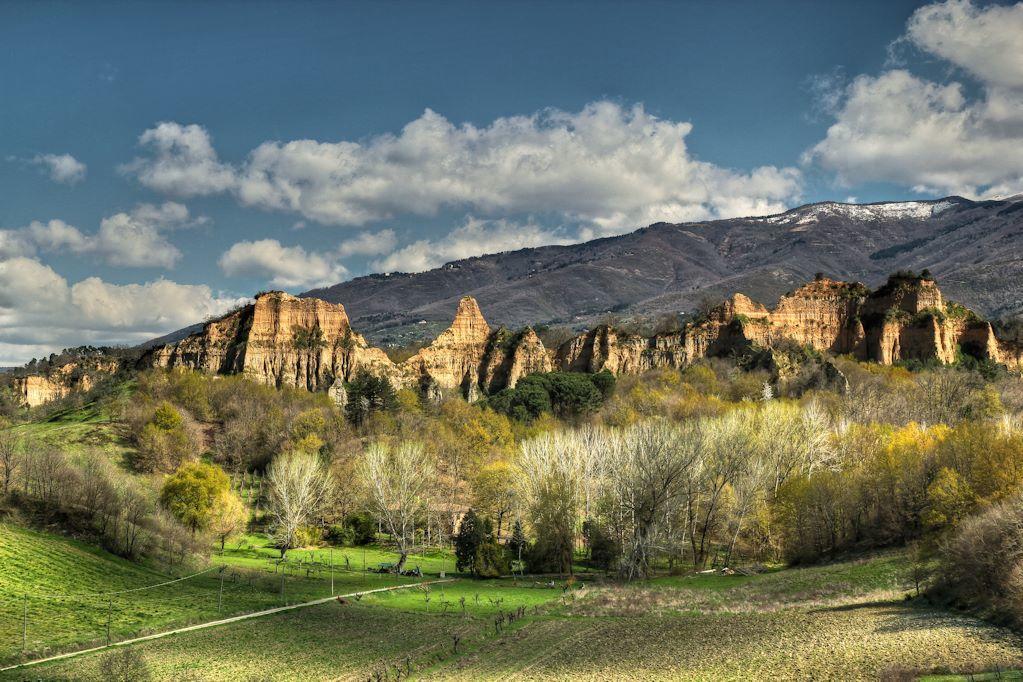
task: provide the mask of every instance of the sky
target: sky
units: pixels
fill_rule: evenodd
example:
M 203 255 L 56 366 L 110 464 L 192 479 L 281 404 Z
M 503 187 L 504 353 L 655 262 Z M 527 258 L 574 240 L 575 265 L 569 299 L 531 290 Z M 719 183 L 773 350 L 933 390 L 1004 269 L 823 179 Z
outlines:
M 13 365 L 74 345 L 139 342 L 217 314 L 267 287 L 297 292 L 374 272 L 419 271 L 472 255 L 619 234 L 649 224 L 768 214 L 813 201 L 882 201 L 946 196 L 991 197 L 1023 193 L 1023 3 L 858 1 L 840 2 L 279 2 L 8 2 L 0 8 L 0 365 Z

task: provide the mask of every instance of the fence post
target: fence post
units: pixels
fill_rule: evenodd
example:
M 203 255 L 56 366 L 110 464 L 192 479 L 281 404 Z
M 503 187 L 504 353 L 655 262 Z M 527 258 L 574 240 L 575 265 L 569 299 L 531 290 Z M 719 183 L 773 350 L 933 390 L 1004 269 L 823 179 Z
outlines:
M 218 614 L 222 612 L 222 607 L 223 591 L 225 574 L 225 570 L 222 568 L 220 578 L 220 585 L 218 597 Z
M 285 591 L 286 571 L 282 571 L 281 576 L 282 580 L 281 581 L 281 588 L 280 595 L 282 604 L 286 603 L 285 602 Z
M 106 635 L 107 645 L 110 645 L 111 641 L 111 631 L 112 609 L 112 595 L 108 600 L 108 610 L 106 628 Z
M 332 547 L 329 551 L 330 576 L 331 586 L 331 596 L 334 596 L 335 591 L 334 582 L 333 564 L 332 557 Z
M 27 641 L 28 619 L 28 602 L 29 598 L 27 592 L 24 596 L 23 615 L 23 644 L 22 653 L 24 658 L 27 654 Z

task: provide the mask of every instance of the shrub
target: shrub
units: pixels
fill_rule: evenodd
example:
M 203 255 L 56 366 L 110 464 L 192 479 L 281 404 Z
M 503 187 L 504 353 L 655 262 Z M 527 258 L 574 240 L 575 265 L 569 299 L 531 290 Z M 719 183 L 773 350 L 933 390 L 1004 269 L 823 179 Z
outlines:
M 975 609 L 1018 626 L 1023 623 L 1023 535 L 1019 530 L 1023 525 L 1023 496 L 1018 495 L 991 507 L 984 514 L 963 520 L 957 532 L 944 548 L 941 562 L 939 592 L 959 606 Z
M 125 647 L 115 650 L 105 655 L 99 665 L 101 678 L 108 682 L 145 682 L 153 678 L 148 665 L 141 652 L 135 647 Z
M 473 573 L 477 576 L 483 578 L 496 578 L 509 573 L 510 568 L 508 559 L 502 547 L 495 542 L 489 541 L 481 544 L 477 549 L 473 564 Z
M 361 546 L 374 542 L 376 538 L 377 528 L 377 521 L 371 514 L 363 512 L 349 516 L 348 522 L 354 533 L 354 543 Z
M 526 564 L 532 573 L 565 573 L 571 570 L 573 551 L 573 535 L 568 527 L 560 527 L 552 525 L 549 529 L 538 529 L 538 536 L 536 541 L 528 546 L 524 554 Z

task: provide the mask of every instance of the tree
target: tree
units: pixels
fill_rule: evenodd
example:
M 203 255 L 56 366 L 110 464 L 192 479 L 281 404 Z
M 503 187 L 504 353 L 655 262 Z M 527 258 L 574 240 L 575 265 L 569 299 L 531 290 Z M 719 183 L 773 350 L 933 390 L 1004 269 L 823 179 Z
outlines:
M 395 567 L 395 572 L 401 571 L 407 559 L 417 520 L 428 508 L 433 481 L 433 466 L 421 443 L 404 441 L 393 447 L 382 442 L 373 443 L 367 448 L 363 464 L 363 473 L 374 509 L 389 533 L 399 553 L 399 560 Z
M 393 387 L 387 377 L 377 376 L 365 370 L 360 370 L 347 387 L 347 400 L 345 411 L 347 419 L 356 426 L 362 425 L 372 412 L 393 409 L 397 406 L 397 398 Z
M 267 474 L 268 492 L 268 508 L 271 518 L 271 538 L 284 558 L 288 550 L 298 545 L 301 529 L 310 524 L 329 502 L 333 490 L 332 480 L 326 468 L 315 454 L 300 450 L 291 450 L 274 457 Z
M 17 438 L 10 430 L 0 431 L 0 477 L 2 477 L 2 490 L 4 497 L 10 493 L 10 488 L 20 464 L 19 453 L 19 443 Z
M 456 559 L 456 571 L 470 571 L 475 575 L 477 567 L 476 562 L 478 550 L 484 543 L 492 540 L 492 529 L 488 520 L 478 516 L 471 507 L 461 520 L 458 531 L 454 539 Z
M 507 546 L 514 560 L 521 561 L 523 552 L 526 547 L 527 542 L 523 526 L 520 519 L 516 519 L 513 525 L 512 534 Z
M 160 497 L 161 504 L 194 534 L 200 529 L 204 530 L 209 526 L 216 503 L 220 497 L 229 491 L 229 480 L 225 472 L 218 466 L 201 462 L 190 462 L 181 465 L 163 484 Z
M 248 519 L 248 513 L 242 501 L 236 493 L 225 491 L 219 495 L 215 501 L 210 515 L 209 528 L 212 533 L 220 542 L 221 553 L 223 553 L 227 540 L 244 529 Z
M 698 428 L 691 426 L 681 427 L 660 419 L 656 419 L 638 423 L 616 437 L 617 443 L 610 450 L 610 497 L 619 517 L 631 528 L 631 539 L 621 565 L 622 574 L 629 579 L 649 574 L 652 551 L 657 542 L 663 520 L 683 498 L 691 481 L 698 476 L 703 465 L 703 449 L 706 444 Z
M 498 460 L 479 469 L 473 480 L 473 498 L 475 506 L 482 509 L 495 516 L 497 520 L 496 537 L 500 539 L 505 516 L 512 510 L 514 501 L 514 484 L 512 467 L 504 460 Z
M 544 433 L 521 444 L 518 465 L 522 497 L 537 540 L 527 554 L 531 570 L 542 572 L 571 572 L 574 542 L 583 514 L 589 508 L 593 483 L 602 478 L 598 468 L 607 452 L 606 431 L 597 429 L 581 429 L 569 431 Z

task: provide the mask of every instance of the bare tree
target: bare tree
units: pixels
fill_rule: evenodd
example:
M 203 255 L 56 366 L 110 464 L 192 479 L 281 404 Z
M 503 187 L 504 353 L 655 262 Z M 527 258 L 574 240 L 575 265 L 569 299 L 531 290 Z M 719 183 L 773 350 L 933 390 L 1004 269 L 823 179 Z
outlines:
M 271 536 L 283 559 L 288 550 L 296 546 L 299 530 L 312 522 L 330 500 L 332 488 L 332 478 L 317 456 L 303 451 L 289 451 L 275 457 L 267 473 L 268 493 L 268 510 L 272 519 Z
M 392 537 L 400 556 L 394 570 L 400 572 L 406 562 L 414 535 L 416 522 L 428 509 L 433 487 L 434 468 L 421 443 L 404 441 L 393 447 L 385 443 L 373 443 L 367 448 L 363 464 L 363 473 L 374 509 Z
M 703 451 L 702 434 L 696 425 L 677 426 L 665 420 L 656 419 L 636 424 L 617 436 L 618 446 L 611 448 L 612 460 L 608 469 L 611 494 L 615 506 L 625 512 L 619 517 L 628 521 L 632 531 L 628 550 L 624 555 L 619 569 L 625 578 L 631 579 L 649 574 L 652 553 L 668 519 L 684 496 L 687 481 L 697 474 L 703 463 Z
M 0 431 L 0 477 L 2 477 L 2 490 L 5 497 L 10 493 L 11 484 L 14 480 L 20 464 L 20 454 L 19 456 L 20 445 L 19 440 L 15 434 L 9 430 Z

